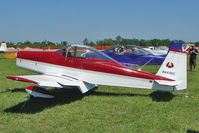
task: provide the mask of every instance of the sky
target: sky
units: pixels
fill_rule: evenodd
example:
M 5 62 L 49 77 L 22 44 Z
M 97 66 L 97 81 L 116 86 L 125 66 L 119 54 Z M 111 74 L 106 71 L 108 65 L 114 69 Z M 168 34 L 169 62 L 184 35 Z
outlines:
M 32 42 L 48 40 L 48 41 L 57 42 L 66 41 L 70 43 L 81 43 L 86 37 L 90 41 L 95 41 L 110 38 L 114 39 L 119 35 L 123 38 L 134 39 L 132 38 L 149 40 L 157 38 L 158 39 L 183 40 L 187 42 L 194 42 L 199 41 L 199 0 L 0 0 L 0 17 L 1 15 L 0 24 L 0 41 L 13 42 L 23 42 L 28 40 Z

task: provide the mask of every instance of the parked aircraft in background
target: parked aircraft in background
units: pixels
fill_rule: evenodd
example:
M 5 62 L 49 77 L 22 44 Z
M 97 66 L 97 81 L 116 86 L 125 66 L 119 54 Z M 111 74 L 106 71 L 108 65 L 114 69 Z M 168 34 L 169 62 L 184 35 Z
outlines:
M 8 59 L 15 58 L 17 57 L 17 52 L 18 54 L 17 50 L 16 52 L 4 54 L 4 57 Z
M 0 52 L 6 52 L 7 51 L 7 47 L 6 42 L 3 41 L 0 45 Z
M 150 89 L 164 91 L 175 91 L 185 89 L 187 88 L 187 58 L 186 53 L 172 48 L 158 71 L 157 74 L 153 74 L 137 70 L 136 69 L 124 66 L 117 62 L 113 59 L 105 54 L 93 48 L 82 45 L 74 44 L 72 45 L 68 45 L 65 47 L 56 51 L 19 51 L 17 55 L 16 64 L 19 67 L 32 71 L 42 74 L 40 75 L 11 76 L 6 77 L 15 80 L 29 82 L 37 84 L 37 86 L 30 86 L 25 89 L 31 96 L 35 97 L 50 98 L 54 97 L 44 88 L 48 87 L 65 88 L 69 86 L 77 86 L 83 94 L 99 85 L 117 86 L 135 88 Z
M 142 48 L 148 51 L 154 55 L 163 55 L 167 54 L 168 50 L 168 48 L 162 49 L 155 47 L 145 47 L 147 48 Z
M 161 65 L 164 60 L 166 56 L 168 51 L 165 54 L 161 55 L 155 55 L 149 51 L 146 50 L 138 46 L 134 45 L 125 45 L 121 53 L 120 48 L 116 47 L 113 47 L 103 51 L 101 51 L 114 59 L 124 65 L 130 66 L 131 65 L 135 66 L 138 65 Z M 170 49 L 177 49 L 182 50 L 182 44 L 178 42 L 172 42 L 169 48 Z

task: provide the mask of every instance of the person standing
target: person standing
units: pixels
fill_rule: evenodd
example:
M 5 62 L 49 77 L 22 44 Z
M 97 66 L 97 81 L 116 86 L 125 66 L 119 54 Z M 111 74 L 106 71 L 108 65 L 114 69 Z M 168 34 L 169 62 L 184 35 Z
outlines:
M 194 43 L 191 47 L 191 48 L 189 52 L 190 56 L 189 63 L 190 67 L 190 71 L 192 71 L 192 65 L 194 67 L 194 71 L 196 71 L 196 57 L 198 53 L 198 51 L 195 46 Z

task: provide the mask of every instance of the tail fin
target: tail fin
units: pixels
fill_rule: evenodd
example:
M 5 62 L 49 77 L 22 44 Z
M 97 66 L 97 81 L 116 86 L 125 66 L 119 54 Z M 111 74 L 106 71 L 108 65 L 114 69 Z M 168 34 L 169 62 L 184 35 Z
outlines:
M 177 49 L 181 51 L 182 51 L 182 43 L 180 42 L 172 41 L 170 45 L 169 46 L 169 50 L 173 49 Z
M 168 78 L 174 80 L 173 84 L 169 83 L 169 82 L 164 85 L 168 86 L 175 86 L 174 91 L 185 89 L 187 88 L 187 55 L 186 53 L 181 51 L 177 49 L 171 49 L 165 59 L 161 66 L 156 75 L 157 75 Z
M 7 46 L 5 42 L 3 41 L 1 44 L 0 48 L 4 50 L 8 49 L 7 48 Z

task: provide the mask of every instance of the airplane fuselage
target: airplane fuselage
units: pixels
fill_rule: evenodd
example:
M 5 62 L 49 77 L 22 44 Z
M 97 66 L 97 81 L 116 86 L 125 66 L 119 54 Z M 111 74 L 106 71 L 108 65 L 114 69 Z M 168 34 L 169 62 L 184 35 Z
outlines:
M 66 57 L 61 55 L 56 52 L 40 51 L 19 51 L 17 57 L 17 66 L 26 69 L 39 73 L 44 74 L 51 74 L 65 76 L 69 76 L 76 79 L 84 81 L 88 83 L 96 84 L 101 85 L 118 86 L 138 88 L 149 89 L 154 88 L 154 81 L 156 80 L 173 81 L 170 79 L 166 78 L 145 72 L 136 70 L 136 69 L 131 68 L 123 66 L 118 63 L 114 61 L 110 61 L 97 59 L 75 58 L 71 57 Z

